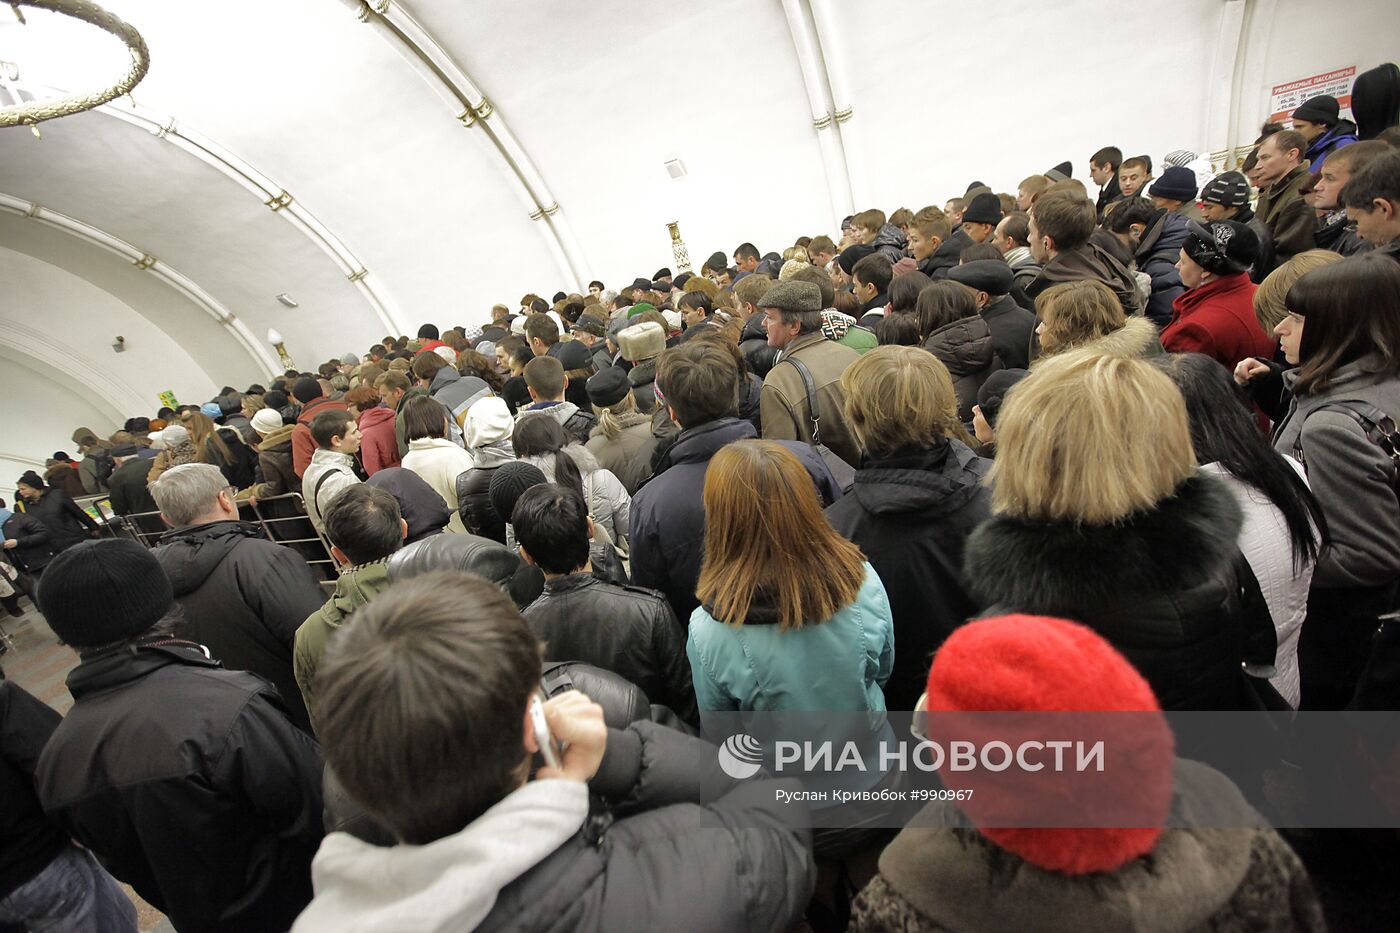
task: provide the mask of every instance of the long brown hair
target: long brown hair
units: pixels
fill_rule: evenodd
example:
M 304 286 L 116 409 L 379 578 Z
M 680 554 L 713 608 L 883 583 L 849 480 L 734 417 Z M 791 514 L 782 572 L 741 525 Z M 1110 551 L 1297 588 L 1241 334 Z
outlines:
M 1304 274 L 1287 292 L 1286 309 L 1304 318 L 1306 323 L 1299 347 L 1300 363 L 1293 386 L 1295 396 L 1315 395 L 1325 391 L 1339 368 L 1366 358 L 1363 371 L 1379 380 L 1400 376 L 1400 267 L 1384 255 L 1373 253 L 1355 256 Z
M 200 462 L 210 462 L 210 446 L 218 451 L 225 464 L 232 463 L 234 458 L 228 446 L 221 436 L 214 422 L 200 411 L 190 411 L 185 419 L 197 457 Z
M 696 595 L 719 622 L 743 625 L 756 595 L 761 594 L 774 602 L 782 631 L 824 621 L 854 601 L 865 578 L 864 557 L 858 547 L 834 531 L 825 517 L 812 480 L 795 454 L 776 442 L 752 439 L 729 444 L 714 455 L 706 472 L 704 491 L 706 527 L 703 563 Z

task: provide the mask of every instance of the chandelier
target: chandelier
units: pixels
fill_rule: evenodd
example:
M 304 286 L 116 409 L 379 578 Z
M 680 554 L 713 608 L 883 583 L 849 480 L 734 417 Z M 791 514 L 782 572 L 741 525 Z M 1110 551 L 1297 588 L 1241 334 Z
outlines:
M 31 7 L 72 17 L 97 27 L 119 38 L 129 50 L 131 61 L 128 70 L 116 83 L 102 89 L 55 98 L 22 102 L 16 105 L 0 108 L 0 127 L 27 126 L 34 128 L 37 123 L 93 109 L 131 91 L 145 76 L 150 64 L 148 47 L 142 37 L 131 25 L 89 0 L 5 0 L 13 9 L 21 24 L 26 23 L 20 7 Z

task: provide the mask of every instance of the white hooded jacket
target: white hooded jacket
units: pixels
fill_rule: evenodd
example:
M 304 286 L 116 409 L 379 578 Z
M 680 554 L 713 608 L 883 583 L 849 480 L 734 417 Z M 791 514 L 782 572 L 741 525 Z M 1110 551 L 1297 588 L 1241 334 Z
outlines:
M 456 933 L 476 928 L 490 913 L 501 890 L 543 860 L 578 831 L 588 814 L 588 788 L 584 783 L 559 779 L 531 781 L 494 805 L 461 831 L 425 845 L 376 846 L 339 831 L 326 836 L 311 866 L 315 898 L 294 924 L 292 933 L 383 933 L 397 931 Z

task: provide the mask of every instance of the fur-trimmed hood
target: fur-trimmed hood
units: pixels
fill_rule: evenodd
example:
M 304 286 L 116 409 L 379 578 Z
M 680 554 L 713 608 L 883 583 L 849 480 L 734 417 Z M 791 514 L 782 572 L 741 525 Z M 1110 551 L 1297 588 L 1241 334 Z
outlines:
M 968 540 L 964 566 L 972 595 L 983 606 L 998 605 L 1074 618 L 1082 607 L 1116 603 L 1126 597 L 1141 599 L 1188 590 L 1206 583 L 1231 564 L 1242 519 L 1240 508 L 1228 488 L 1212 476 L 1196 475 L 1184 481 L 1174 494 L 1150 511 L 1136 513 L 1111 525 L 1094 526 L 1062 522 L 1045 522 L 999 515 L 982 525 Z
M 1142 358 L 1160 355 L 1162 351 L 1158 328 L 1150 318 L 1139 316 L 1132 316 L 1128 318 L 1124 327 L 1089 342 L 1081 347 L 1093 347 L 1098 354 L 1119 358 Z

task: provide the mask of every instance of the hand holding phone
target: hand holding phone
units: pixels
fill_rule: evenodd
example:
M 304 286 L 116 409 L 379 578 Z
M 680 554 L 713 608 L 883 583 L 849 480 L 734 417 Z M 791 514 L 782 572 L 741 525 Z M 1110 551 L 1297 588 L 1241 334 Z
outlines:
M 592 778 L 600 766 L 606 746 L 607 728 L 601 707 L 578 690 L 570 690 L 541 703 L 538 697 L 532 698 L 531 718 L 535 740 L 547 764 L 537 772 L 537 778 L 560 778 L 586 782 Z

